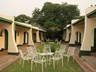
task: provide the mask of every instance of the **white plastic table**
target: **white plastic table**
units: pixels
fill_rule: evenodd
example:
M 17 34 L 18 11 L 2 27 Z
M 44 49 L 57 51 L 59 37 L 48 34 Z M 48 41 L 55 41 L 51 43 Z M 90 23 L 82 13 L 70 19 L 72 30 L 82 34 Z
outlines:
M 38 55 L 47 56 L 55 54 L 51 52 L 49 53 L 41 53 Z
M 49 63 L 50 66 L 50 59 L 51 55 L 55 54 L 51 52 L 48 53 L 39 53 L 39 55 L 40 55 L 47 58 L 47 60 Z M 49 56 L 50 56 L 50 57 L 49 58 Z

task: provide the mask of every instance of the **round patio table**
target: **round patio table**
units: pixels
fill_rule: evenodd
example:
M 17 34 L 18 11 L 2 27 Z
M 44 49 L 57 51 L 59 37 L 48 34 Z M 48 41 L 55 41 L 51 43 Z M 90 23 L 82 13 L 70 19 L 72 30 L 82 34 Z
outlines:
M 49 63 L 50 66 L 50 59 L 51 55 L 55 54 L 51 52 L 47 53 L 49 52 L 45 53 L 42 53 L 38 54 L 46 58 Z
M 49 53 L 39 53 L 39 55 L 46 56 L 47 56 L 55 54 L 51 52 Z

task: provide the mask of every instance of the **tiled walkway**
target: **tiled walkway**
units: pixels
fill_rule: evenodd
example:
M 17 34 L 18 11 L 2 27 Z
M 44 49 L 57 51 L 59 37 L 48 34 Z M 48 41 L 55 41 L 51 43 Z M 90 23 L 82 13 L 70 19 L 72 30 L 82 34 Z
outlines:
M 78 55 L 79 49 L 80 48 L 76 48 L 75 55 L 75 59 L 76 61 L 80 66 L 83 70 L 85 72 L 96 72 L 96 57 L 94 56 L 84 56 L 80 58 Z M 19 55 L 17 56 L 13 55 L 9 55 L 8 56 L 7 51 L 2 51 L 4 52 L 0 52 L 0 71 L 7 67 L 8 66 L 13 63 L 17 60 L 19 60 L 20 56 Z M 26 53 L 26 46 L 21 46 L 18 48 L 22 49 L 23 52 Z
M 7 67 L 8 66 L 13 63 L 21 57 L 18 55 L 19 56 L 15 55 L 9 55 L 7 54 L 7 50 L 2 51 L 4 52 L 0 52 L 0 71 Z M 24 51 L 22 52 L 27 51 L 23 49 L 25 49 L 24 45 L 21 49 Z
M 88 56 L 83 56 L 79 57 L 78 55 L 79 51 L 79 48 L 77 46 L 75 53 L 75 60 L 80 66 L 83 70 L 85 72 L 96 72 L 96 56 L 95 55 L 93 56 L 94 55 Z

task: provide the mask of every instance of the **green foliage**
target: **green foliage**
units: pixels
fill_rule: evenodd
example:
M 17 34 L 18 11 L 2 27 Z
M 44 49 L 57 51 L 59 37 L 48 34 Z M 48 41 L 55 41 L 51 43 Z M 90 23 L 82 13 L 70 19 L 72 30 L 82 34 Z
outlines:
M 65 3 L 63 3 L 62 5 L 61 3 L 61 7 L 62 17 L 63 18 L 62 22 L 66 24 L 71 23 L 71 21 L 74 17 L 79 16 L 80 12 L 77 5 L 73 5 Z
M 60 35 L 61 29 L 60 25 L 55 23 L 51 21 L 46 21 L 48 22 L 45 22 L 44 26 L 46 29 L 46 37 L 52 39 L 59 38 L 61 36 L 59 35 L 58 37 L 58 32 Z M 62 34 L 61 33 L 61 35 L 62 35 Z
M 21 22 L 32 24 L 35 23 L 39 24 L 45 28 L 46 32 L 46 37 L 52 39 L 57 39 L 55 38 L 62 39 L 63 31 L 63 27 L 67 24 L 71 23 L 71 21 L 72 19 L 77 17 L 78 15 L 79 17 L 80 12 L 77 5 L 75 5 L 64 3 L 60 4 L 56 3 L 46 2 L 42 8 L 42 9 L 37 8 L 33 11 L 32 16 L 32 18 L 29 17 L 23 14 L 19 15 L 20 16 L 15 17 L 15 20 Z
M 16 18 L 15 16 L 15 21 L 26 23 L 30 23 L 29 24 L 31 23 L 31 18 L 30 17 L 23 14 L 18 15 Z
M 38 24 L 38 21 L 41 17 L 41 13 L 39 8 L 35 8 L 35 9 L 32 14 L 33 18 L 33 22 L 37 22 Z
M 67 24 L 71 23 L 71 21 L 74 17 L 79 16 L 80 12 L 77 5 L 73 5 L 65 3 L 60 4 L 48 2 L 46 2 L 41 10 L 39 9 L 35 9 L 33 13 L 33 17 L 34 21 L 35 21 L 41 25 L 45 27 L 43 28 L 45 28 L 47 32 L 46 33 L 46 37 L 52 39 L 56 39 L 57 38 L 62 39 L 62 36 L 60 36 L 64 34 L 62 33 L 63 31 L 63 27 Z
M 47 31 L 55 32 L 60 30 L 59 27 L 59 25 L 51 21 L 46 21 L 48 22 L 45 22 L 44 27 L 46 28 L 46 32 Z
M 34 10 L 33 15 L 33 19 L 38 19 L 35 21 L 40 21 L 39 23 L 41 24 L 41 21 L 40 20 L 44 20 L 43 21 L 42 23 L 45 24 L 45 22 L 50 21 L 51 21 L 57 24 L 63 24 L 64 25 L 70 23 L 73 18 L 77 16 L 79 16 L 80 12 L 77 5 L 73 5 L 65 3 L 59 4 L 54 4 L 50 2 L 46 2 L 41 10 L 37 8 Z
M 58 18 L 60 14 L 60 5 L 58 4 L 53 4 L 50 2 L 46 2 L 43 7 L 42 10 L 41 10 L 44 16 L 43 16 L 45 20 L 45 22 L 48 21 L 52 21 L 56 23 L 59 23 L 59 18 Z
M 51 46 L 51 51 L 53 52 L 57 51 L 55 50 L 60 48 L 60 44 L 54 43 L 52 43 Z

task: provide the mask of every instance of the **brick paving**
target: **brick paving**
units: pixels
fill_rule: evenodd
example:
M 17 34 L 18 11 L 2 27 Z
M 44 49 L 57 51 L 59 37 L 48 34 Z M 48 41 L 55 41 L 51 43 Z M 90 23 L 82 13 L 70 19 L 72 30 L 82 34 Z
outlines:
M 9 55 L 7 51 L 8 50 L 3 50 L 5 51 L 0 52 L 0 72 L 2 70 L 16 61 L 19 60 L 20 56 L 21 55 Z M 25 46 L 19 46 L 18 48 L 22 50 L 24 54 L 25 53 L 26 55 L 27 51 L 26 53 L 27 50 L 26 49 L 27 45 L 23 45 Z
M 95 58 L 96 54 L 95 55 L 87 56 L 83 56 L 79 57 L 78 52 L 79 54 L 79 50 L 80 46 L 79 49 L 77 46 L 74 56 L 75 61 L 78 63 L 84 72 L 96 72 L 96 56 Z

